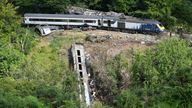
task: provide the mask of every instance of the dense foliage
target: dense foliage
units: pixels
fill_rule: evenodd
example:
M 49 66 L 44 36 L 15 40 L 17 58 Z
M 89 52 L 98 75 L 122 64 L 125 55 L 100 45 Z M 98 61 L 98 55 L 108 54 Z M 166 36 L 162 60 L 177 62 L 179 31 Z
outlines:
M 111 60 L 107 61 L 101 61 L 101 65 L 98 65 L 99 69 L 94 69 L 95 73 L 96 87 L 98 94 L 98 98 L 106 105 L 116 108 L 190 108 L 192 104 L 192 87 L 192 67 L 192 50 L 189 45 L 187 41 L 176 38 L 171 38 L 173 39 L 166 40 L 158 44 L 142 53 L 137 52 L 133 50 L 126 51 L 118 55 Z
M 61 44 L 57 44 L 59 41 L 55 41 L 48 46 L 40 48 L 37 45 L 39 39 L 33 30 L 30 30 L 21 26 L 20 21 L 20 17 L 16 15 L 16 8 L 5 0 L 0 1 L 0 108 L 32 108 L 57 107 L 61 107 L 75 108 L 79 106 L 76 89 L 76 82 L 74 74 L 69 70 L 67 62 L 62 60 L 57 50 L 61 48 Z
M 62 108 L 79 108 L 80 106 L 77 89 L 77 82 L 74 74 L 69 68 L 67 59 L 63 57 L 68 57 L 67 52 L 63 53 L 58 50 L 71 44 L 72 38 L 54 38 L 50 44 L 51 45 L 38 45 L 40 39 L 34 31 L 23 27 L 19 23 L 21 19 L 17 14 L 17 8 L 20 13 L 29 12 L 64 13 L 67 5 L 74 5 L 81 6 L 106 11 L 112 11 L 123 12 L 127 14 L 145 18 L 152 18 L 161 20 L 165 25 L 171 29 L 176 25 L 187 27 L 190 31 L 192 14 L 192 1 L 190 0 L 40 0 L 8 0 L 1 0 L 0 5 L 0 107 L 5 108 L 43 108 L 47 107 Z M 96 81 L 96 85 L 98 101 L 94 104 L 96 108 L 108 107 L 121 108 L 136 108 L 141 107 L 150 108 L 190 108 L 192 104 L 192 50 L 186 41 L 173 38 L 160 43 L 143 53 L 136 53 L 131 50 L 124 54 L 123 53 L 108 61 L 100 63 L 102 74 L 93 69 L 94 74 L 93 77 Z M 129 60 L 130 56 L 134 60 Z M 19 6 L 15 9 L 14 5 Z
M 176 39 L 167 40 L 159 44 L 154 48 L 147 51 L 143 54 L 136 54 L 135 57 L 132 68 L 132 72 L 131 83 L 128 89 L 123 90 L 119 96 L 117 96 L 117 106 L 125 108 L 130 107 L 137 107 L 166 108 L 190 108 L 192 103 L 191 99 L 192 89 L 192 83 L 191 85 L 192 79 L 192 50 L 187 43 L 183 40 Z

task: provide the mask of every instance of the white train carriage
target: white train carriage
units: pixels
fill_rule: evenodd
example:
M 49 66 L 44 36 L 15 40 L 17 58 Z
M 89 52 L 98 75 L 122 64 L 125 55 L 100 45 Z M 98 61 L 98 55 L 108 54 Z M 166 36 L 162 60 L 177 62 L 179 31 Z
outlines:
M 163 32 L 165 28 L 161 24 L 160 22 L 152 20 L 146 20 L 135 18 L 129 18 L 121 19 L 117 17 L 103 16 L 96 16 L 80 15 L 62 14 L 25 14 L 24 17 L 24 24 L 29 25 L 53 25 L 79 27 L 86 25 L 87 26 L 97 27 L 100 28 L 100 27 L 105 28 L 109 28 L 121 30 L 138 32 L 142 32 L 159 33 Z
M 24 17 L 24 24 L 29 25 L 62 25 L 81 26 L 86 24 L 87 25 L 97 27 L 117 27 L 117 22 L 118 18 L 114 17 L 102 16 L 93 16 L 81 15 L 77 15 L 61 14 L 25 14 Z
M 80 26 L 86 24 L 90 26 L 96 26 L 96 27 L 101 26 L 106 26 L 109 24 L 105 24 L 103 25 L 103 22 L 102 17 L 96 16 L 91 16 L 79 15 L 75 15 L 59 14 L 25 14 L 24 17 L 24 24 L 39 25 L 65 25 Z M 109 21 L 109 19 L 106 20 Z M 112 18 L 111 20 L 113 20 Z
M 99 17 L 95 16 L 91 16 L 77 15 L 73 15 L 57 14 L 25 14 L 24 17 L 24 24 L 31 25 L 29 24 L 34 25 L 65 25 L 80 26 L 86 24 L 92 26 L 98 26 L 98 21 Z

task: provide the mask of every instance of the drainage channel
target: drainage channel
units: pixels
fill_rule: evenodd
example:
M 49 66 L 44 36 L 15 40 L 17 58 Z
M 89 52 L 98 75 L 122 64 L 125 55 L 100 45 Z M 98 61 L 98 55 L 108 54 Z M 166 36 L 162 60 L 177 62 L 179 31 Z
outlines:
M 77 71 L 77 77 L 79 84 L 78 83 L 79 93 L 79 97 L 81 102 L 86 104 L 87 107 L 90 108 L 91 106 L 90 89 L 89 88 L 89 76 L 87 72 L 86 65 L 86 63 L 85 58 L 86 60 L 85 53 L 85 49 L 83 45 L 81 44 L 73 44 L 71 49 L 73 58 L 74 70 L 76 73 Z

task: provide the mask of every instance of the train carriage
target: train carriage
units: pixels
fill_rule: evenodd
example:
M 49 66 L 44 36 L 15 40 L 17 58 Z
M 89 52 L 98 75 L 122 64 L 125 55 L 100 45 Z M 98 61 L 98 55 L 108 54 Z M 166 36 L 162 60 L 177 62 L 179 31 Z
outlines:
M 116 29 L 123 31 L 128 31 L 144 33 L 154 33 L 158 34 L 163 32 L 165 29 L 161 23 L 157 21 L 151 20 L 146 20 L 135 18 L 128 18 L 122 19 L 117 17 L 105 16 L 96 16 L 80 15 L 62 14 L 34 14 L 30 13 L 32 14 L 25 14 L 24 17 L 24 24 L 29 25 L 49 25 L 66 26 L 77 27 L 81 27 L 85 25 L 93 27 L 101 28 L 105 28 Z

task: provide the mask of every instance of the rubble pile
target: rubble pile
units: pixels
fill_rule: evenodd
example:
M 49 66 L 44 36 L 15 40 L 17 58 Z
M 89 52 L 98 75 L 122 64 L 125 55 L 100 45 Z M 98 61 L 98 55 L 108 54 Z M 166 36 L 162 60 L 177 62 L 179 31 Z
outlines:
M 112 11 L 108 12 L 105 12 L 88 9 L 84 8 L 77 7 L 71 6 L 67 8 L 67 13 L 72 14 L 84 15 L 99 16 L 106 16 L 121 17 L 125 15 L 122 13 L 117 13 Z
M 66 12 L 69 14 L 85 15 L 94 16 L 104 16 L 117 17 L 121 19 L 134 20 L 143 20 L 145 19 L 140 19 L 132 16 L 128 16 L 123 13 L 118 13 L 113 11 L 105 12 L 94 10 L 84 8 L 72 6 L 68 6 L 70 7 L 67 7 Z
M 94 43 L 98 43 L 108 41 L 112 39 L 112 36 L 110 35 L 99 35 L 91 34 L 87 34 L 86 41 L 89 41 Z
M 192 35 L 187 34 L 183 34 L 179 36 L 181 37 L 180 38 L 184 39 L 190 43 L 191 45 L 192 43 Z
M 158 42 L 160 37 L 156 36 L 147 35 L 143 34 L 134 34 L 119 32 L 111 31 L 99 30 L 95 30 L 93 31 L 87 31 L 86 34 L 86 41 L 88 41 L 94 43 L 106 42 L 116 40 L 130 42 L 134 43 L 149 44 L 154 44 Z

